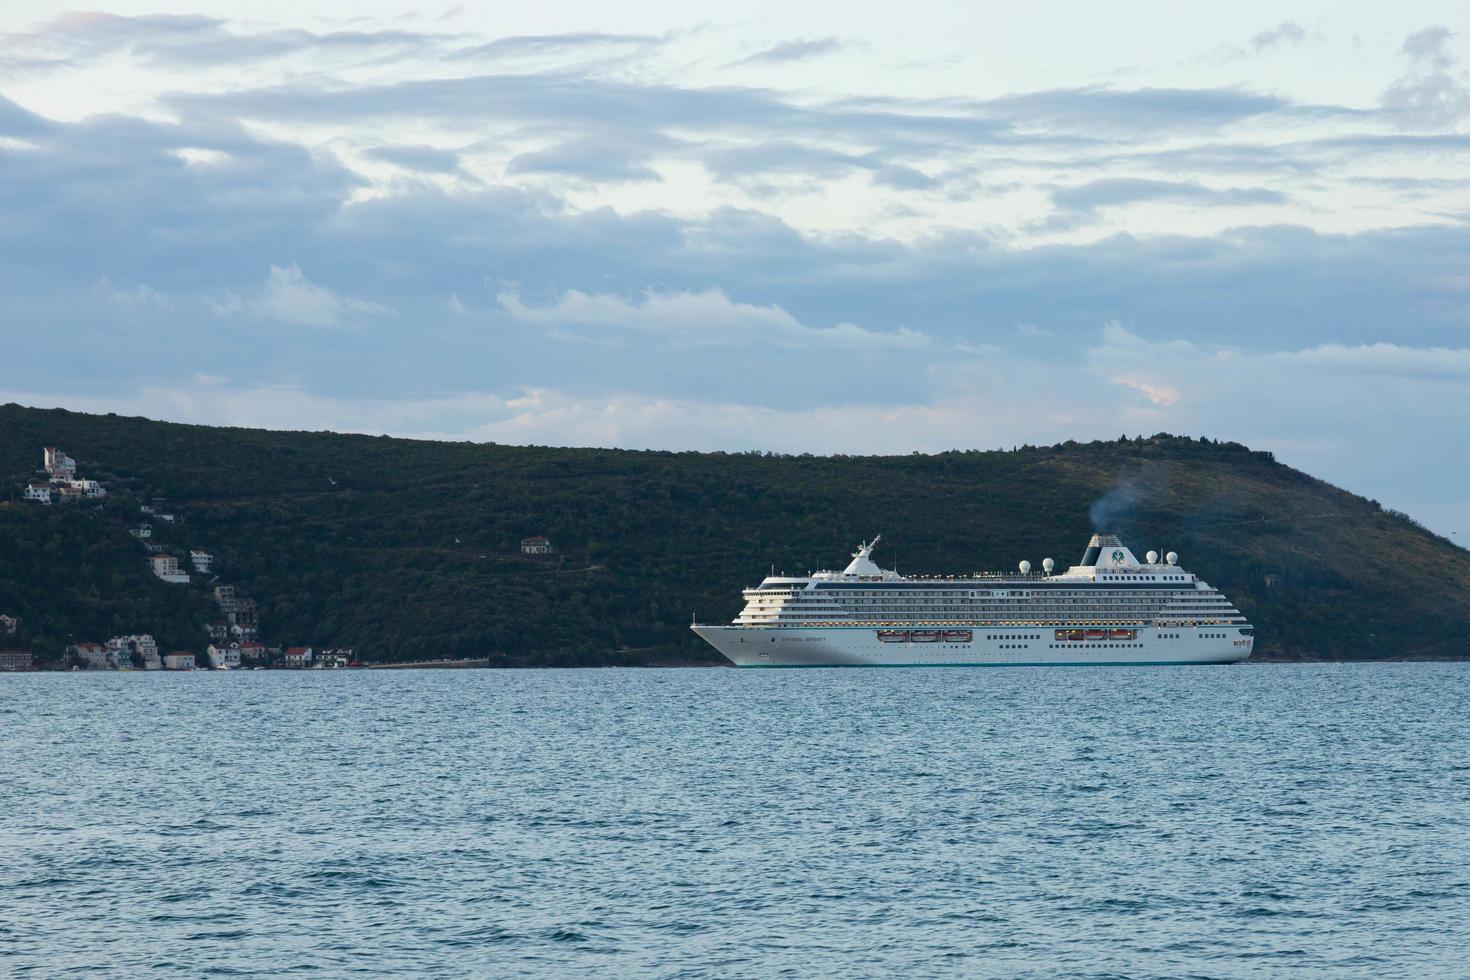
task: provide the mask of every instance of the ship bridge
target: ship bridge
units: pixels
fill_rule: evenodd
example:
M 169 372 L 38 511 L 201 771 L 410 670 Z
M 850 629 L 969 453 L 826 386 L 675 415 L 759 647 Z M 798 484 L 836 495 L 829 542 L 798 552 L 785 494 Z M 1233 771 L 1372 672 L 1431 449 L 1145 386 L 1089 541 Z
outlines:
M 856 551 L 851 554 L 851 561 L 840 573 L 832 570 L 819 570 L 810 575 L 810 582 L 853 579 L 864 580 L 897 581 L 901 578 L 897 572 L 881 568 L 871 557 L 881 538 L 880 534 L 871 540 L 862 542 Z

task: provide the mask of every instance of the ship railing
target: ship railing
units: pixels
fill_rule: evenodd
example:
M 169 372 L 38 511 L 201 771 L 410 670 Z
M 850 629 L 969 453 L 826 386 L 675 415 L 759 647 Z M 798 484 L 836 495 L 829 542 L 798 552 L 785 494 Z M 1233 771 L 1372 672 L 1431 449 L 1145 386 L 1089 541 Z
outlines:
M 883 628 L 905 628 L 957 626 L 1072 628 L 1106 627 L 1123 628 L 1167 625 L 1140 619 L 1074 620 L 1047 619 L 1043 620 L 987 619 L 925 619 L 907 618 L 900 620 L 799 620 L 794 619 L 772 620 L 760 623 L 744 622 L 739 625 L 773 625 L 810 628 L 840 627 Z

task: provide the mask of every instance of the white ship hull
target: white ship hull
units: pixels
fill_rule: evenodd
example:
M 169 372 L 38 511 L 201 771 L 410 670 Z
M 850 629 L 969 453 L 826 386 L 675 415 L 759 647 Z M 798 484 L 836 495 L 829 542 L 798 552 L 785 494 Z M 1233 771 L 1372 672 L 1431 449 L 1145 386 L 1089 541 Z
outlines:
M 1035 666 L 1221 664 L 1245 661 L 1250 655 L 1254 637 L 1226 627 L 1172 627 L 1168 629 L 1139 628 L 1133 641 L 1060 641 L 1055 638 L 1056 627 L 973 627 L 973 640 L 965 643 L 925 642 L 885 642 L 879 638 L 880 631 L 869 627 L 806 627 L 694 626 L 694 631 L 734 664 L 741 667 Z
M 1141 563 L 1115 534 L 1094 533 L 1080 563 L 1058 573 L 1048 557 L 1035 575 L 1028 560 L 1019 563 L 1018 574 L 980 573 L 964 576 L 902 576 L 871 561 L 878 539 L 861 544 L 844 571 L 816 571 L 804 576 L 769 575 L 756 587 L 744 589 L 745 607 L 730 625 L 693 625 L 695 632 L 740 667 L 1231 664 L 1250 658 L 1255 632 L 1244 615 L 1219 591 L 1177 565 L 1177 554 L 1169 552 L 1161 563 L 1152 550 Z

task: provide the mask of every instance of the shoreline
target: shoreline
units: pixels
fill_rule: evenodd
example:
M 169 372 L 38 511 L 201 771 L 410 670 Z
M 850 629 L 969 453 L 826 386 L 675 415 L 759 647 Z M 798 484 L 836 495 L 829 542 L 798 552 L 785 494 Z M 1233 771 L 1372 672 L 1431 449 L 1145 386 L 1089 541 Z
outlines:
M 487 657 L 467 660 L 425 661 L 398 663 L 365 664 L 359 667 L 322 669 L 285 667 L 223 670 L 204 668 L 185 670 L 74 670 L 62 667 L 38 667 L 22 670 L 0 671 L 0 674 L 56 674 L 107 675 L 118 674 L 167 675 L 187 673 L 214 674 L 269 673 L 302 673 L 306 674 L 393 670 L 654 670 L 683 669 L 740 669 L 730 663 L 688 661 L 626 665 L 569 665 L 497 664 Z M 1251 659 L 1238 664 L 1197 666 L 1263 667 L 1332 665 L 1353 666 L 1411 663 L 1470 663 L 1470 654 L 1461 657 L 1417 656 L 1366 660 L 1362 659 L 1290 658 Z M 827 668 L 815 667 L 805 669 L 866 669 L 862 664 L 849 668 L 835 665 Z M 1016 666 L 1004 664 L 979 665 L 974 668 Z M 1163 665 L 1137 664 L 1124 667 L 1146 667 Z M 1061 668 L 1070 665 L 1050 665 Z

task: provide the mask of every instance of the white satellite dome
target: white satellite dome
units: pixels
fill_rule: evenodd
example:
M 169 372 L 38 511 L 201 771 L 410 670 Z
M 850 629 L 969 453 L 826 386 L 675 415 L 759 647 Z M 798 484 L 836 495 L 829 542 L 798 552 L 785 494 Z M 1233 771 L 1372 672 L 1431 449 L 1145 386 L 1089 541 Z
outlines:
M 1158 552 L 1150 549 L 1146 554 L 1146 560 L 1148 564 L 1156 564 L 1158 560 Z
M 1055 562 L 1052 558 L 1048 557 L 1042 561 L 1042 567 L 1045 573 L 1050 574 L 1053 570 L 1055 566 Z
M 1030 574 L 1032 566 L 1029 560 L 1022 560 L 1019 564 L 1019 569 L 1022 575 Z
M 1171 551 L 1166 554 L 1165 559 L 1168 565 L 1176 565 L 1178 561 L 1178 556 L 1176 552 Z

